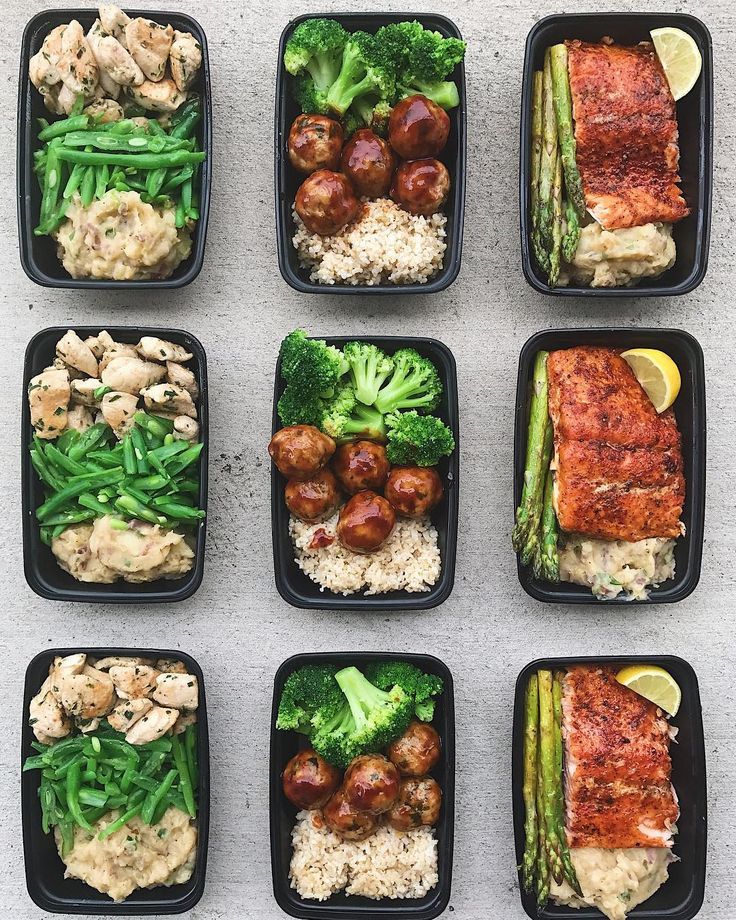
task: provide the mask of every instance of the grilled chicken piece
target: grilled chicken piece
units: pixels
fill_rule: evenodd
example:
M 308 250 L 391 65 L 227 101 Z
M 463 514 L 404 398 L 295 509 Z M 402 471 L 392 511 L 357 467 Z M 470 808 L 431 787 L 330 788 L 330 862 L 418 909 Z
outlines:
M 187 351 L 184 346 L 152 336 L 143 336 L 135 347 L 136 351 L 144 358 L 148 360 L 162 362 L 185 362 L 191 360 L 193 353 Z
M 188 90 L 194 82 L 202 62 L 201 46 L 191 33 L 175 31 L 170 53 L 170 64 L 172 77 L 178 88 L 183 91 Z
M 168 382 L 176 385 L 182 387 L 189 392 L 193 400 L 199 399 L 199 389 L 194 372 L 190 369 L 177 362 L 167 361 L 167 371 L 166 378 Z
M 154 706 L 128 730 L 125 740 L 129 743 L 134 745 L 143 744 L 161 737 L 173 727 L 179 716 L 178 710 Z
M 159 704 L 185 710 L 192 711 L 198 709 L 198 684 L 196 676 L 186 673 L 166 673 L 157 675 L 156 682 L 156 687 L 152 694 L 152 698 Z
M 132 86 L 129 90 L 132 99 L 145 110 L 155 112 L 167 113 L 176 111 L 187 98 L 187 93 L 180 91 L 171 78 L 165 78 L 156 82 L 147 80 L 139 85 Z
M 99 81 L 99 70 L 97 62 L 80 23 L 76 20 L 72 20 L 67 26 L 63 33 L 61 43 L 61 53 L 57 63 L 58 72 L 67 89 L 74 94 L 82 94 L 87 98 L 93 97 Z
M 103 396 L 101 404 L 101 413 L 104 420 L 113 430 L 117 438 L 121 440 L 134 424 L 133 418 L 138 408 L 138 399 L 135 395 L 113 390 Z
M 149 699 L 143 698 L 126 699 L 113 709 L 111 713 L 107 716 L 107 720 L 114 730 L 123 733 L 127 732 L 130 728 L 148 712 L 153 708 L 153 704 Z
M 56 439 L 67 425 L 67 414 L 70 397 L 70 386 L 69 375 L 66 370 L 47 369 L 30 380 L 28 390 L 31 422 L 38 437 L 42 439 Z
M 671 847 L 674 825 L 680 813 L 671 781 L 670 738 L 668 723 L 656 706 L 617 682 L 615 669 L 590 666 L 569 668 L 563 683 L 563 733 L 565 748 L 565 786 L 566 822 L 569 845 L 573 847 L 625 848 L 630 847 Z
M 163 379 L 166 374 L 165 368 L 158 364 L 137 358 L 123 356 L 112 359 L 101 373 L 102 383 L 114 390 L 138 395 L 142 389 L 153 385 Z
M 652 222 L 675 222 L 688 215 L 689 211 L 679 187 L 679 139 L 675 103 L 659 59 L 652 45 L 646 42 L 633 47 L 599 43 L 591 44 L 576 39 L 566 41 L 577 150 L 576 157 L 582 180 L 586 204 L 593 217 L 607 230 L 639 226 Z
M 46 680 L 37 694 L 32 699 L 29 706 L 30 724 L 37 739 L 43 743 L 49 743 L 50 739 L 58 739 L 66 736 L 70 733 L 72 725 L 61 705 L 52 691 L 53 677 L 49 676 Z
M 156 680 L 159 674 L 155 668 L 145 665 L 112 665 L 109 670 L 109 674 L 114 684 L 118 696 L 124 699 L 136 699 L 150 696 L 156 685 Z
M 83 405 L 74 405 L 69 410 L 67 416 L 67 427 L 82 433 L 92 427 L 93 423 L 93 417 L 90 409 Z
M 36 88 L 40 90 L 42 86 L 53 86 L 61 81 L 61 75 L 58 68 L 58 64 L 62 53 L 62 38 L 67 27 L 65 23 L 51 30 L 44 39 L 41 48 L 29 61 L 29 74 L 32 82 Z
M 126 26 L 130 22 L 130 18 L 127 14 L 114 4 L 100 4 L 98 8 L 99 20 L 103 31 L 112 36 L 124 44 Z
M 59 341 L 56 346 L 56 353 L 66 364 L 90 377 L 97 377 L 98 371 L 98 365 L 97 360 L 89 346 L 85 344 L 73 330 L 69 330 Z
M 654 537 L 678 537 L 681 532 L 680 519 L 685 493 L 680 435 L 672 409 L 659 416 L 625 360 L 613 349 L 582 346 L 550 353 L 548 361 L 550 415 L 554 424 L 556 472 L 555 481 L 555 505 L 561 529 L 600 539 L 634 541 Z
M 151 20 L 138 17 L 128 22 L 125 29 L 126 46 L 148 80 L 156 82 L 163 78 L 166 70 L 166 66 L 174 35 L 174 31 L 171 25 L 161 25 Z
M 145 81 L 145 75 L 132 56 L 120 42 L 111 35 L 105 35 L 97 40 L 94 47 L 94 54 L 100 69 L 106 72 L 112 81 L 118 84 L 126 86 L 139 86 Z

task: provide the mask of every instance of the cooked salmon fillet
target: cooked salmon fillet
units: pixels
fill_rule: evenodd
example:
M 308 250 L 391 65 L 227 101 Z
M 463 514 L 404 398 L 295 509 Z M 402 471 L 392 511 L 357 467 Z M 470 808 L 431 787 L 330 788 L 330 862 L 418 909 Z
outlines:
M 554 428 L 555 460 L 555 505 L 561 530 L 600 539 L 634 542 L 651 537 L 677 538 L 681 532 L 680 520 L 685 494 L 681 440 L 672 409 L 659 415 L 628 365 L 616 350 L 587 345 L 553 352 L 548 357 L 549 409 Z
M 649 42 L 626 48 L 620 45 L 566 40 L 577 152 L 576 156 L 588 210 L 603 228 L 609 230 L 639 226 L 652 222 L 675 222 L 687 216 L 689 211 L 679 187 L 679 140 L 675 102 L 657 54 Z
M 567 835 L 570 847 L 624 848 L 629 847 L 672 847 L 673 825 L 680 814 L 671 781 L 670 738 L 668 722 L 654 705 L 617 682 L 615 669 L 595 666 L 576 666 L 568 670 L 563 683 L 563 733 L 565 753 L 565 790 Z

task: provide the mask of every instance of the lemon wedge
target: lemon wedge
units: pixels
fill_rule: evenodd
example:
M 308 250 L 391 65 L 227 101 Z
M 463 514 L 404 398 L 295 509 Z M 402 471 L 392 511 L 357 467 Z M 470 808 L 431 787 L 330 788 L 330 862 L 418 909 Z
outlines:
M 691 35 L 680 29 L 672 27 L 663 27 L 649 32 L 668 81 L 675 102 L 688 94 L 697 81 L 702 69 L 702 57 L 696 42 Z
M 622 669 L 616 675 L 618 682 L 655 704 L 671 716 L 675 716 L 680 707 L 681 699 L 681 691 L 676 681 L 665 669 L 652 665 L 633 665 Z
M 679 370 L 676 364 L 670 356 L 660 350 L 645 348 L 635 348 L 622 353 L 622 357 L 627 361 L 638 381 L 649 397 L 658 413 L 662 413 L 674 403 L 680 391 L 681 385 L 681 378 Z

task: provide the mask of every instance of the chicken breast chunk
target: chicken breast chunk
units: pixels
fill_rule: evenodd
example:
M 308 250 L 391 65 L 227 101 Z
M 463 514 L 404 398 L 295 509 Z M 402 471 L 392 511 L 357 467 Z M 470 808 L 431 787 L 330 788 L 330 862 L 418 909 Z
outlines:
M 40 50 L 29 61 L 29 75 L 34 86 L 40 90 L 43 85 L 50 86 L 57 84 L 61 81 L 61 75 L 58 68 L 58 63 L 62 53 L 62 38 L 67 26 L 62 24 L 51 30 L 45 37 Z
M 98 371 L 98 362 L 89 346 L 72 330 L 68 330 L 66 334 L 58 341 L 56 348 L 56 353 L 66 364 L 80 371 L 90 377 L 97 377 Z
M 162 25 L 149 19 L 138 17 L 129 21 L 125 29 L 126 45 L 128 50 L 145 75 L 148 80 L 155 82 L 162 80 L 166 70 L 166 66 L 174 37 L 174 31 L 171 25 Z
M 167 369 L 166 378 L 169 383 L 182 387 L 190 393 L 192 399 L 196 401 L 199 397 L 199 389 L 194 372 L 190 369 L 177 362 L 171 361 L 167 361 L 166 367 Z
M 140 340 L 137 346 L 135 346 L 138 353 L 147 360 L 163 362 L 186 362 L 192 359 L 193 354 L 187 351 L 184 346 L 167 341 L 156 337 L 148 336 L 144 336 Z
M 107 716 L 107 720 L 113 729 L 119 732 L 126 733 L 130 728 L 153 708 L 153 704 L 149 699 L 143 698 L 125 700 L 114 708 L 111 713 Z
M 135 60 L 117 39 L 110 35 L 105 35 L 96 42 L 95 49 L 96 60 L 100 68 L 105 71 L 114 82 L 124 86 L 137 86 L 145 82 L 145 76 Z
M 97 123 L 104 124 L 119 121 L 124 118 L 124 112 L 122 106 L 112 98 L 104 98 L 95 101 L 84 108 L 83 113 L 95 119 Z
M 175 439 L 186 441 L 194 441 L 198 438 L 199 432 L 199 423 L 193 419 L 186 416 L 177 416 L 174 420 L 174 428 L 173 435 Z
M 124 343 L 111 342 L 105 349 L 102 356 L 99 361 L 99 371 L 102 372 L 112 360 L 118 357 L 130 357 L 135 358 L 139 357 L 134 346 Z
M 99 4 L 98 8 L 99 20 L 104 32 L 125 43 L 125 30 L 127 25 L 130 21 L 130 17 L 121 9 L 113 4 Z
M 94 377 L 72 380 L 70 386 L 70 396 L 72 405 L 78 406 L 95 407 L 99 405 L 100 399 L 95 397 L 95 393 L 99 388 L 103 386 L 102 381 Z
M 172 730 L 172 734 L 177 735 L 183 733 L 189 725 L 194 725 L 197 721 L 197 716 L 195 712 L 181 712 Z
M 68 417 L 68 406 L 70 398 L 70 386 L 69 375 L 66 370 L 46 370 L 31 379 L 28 388 L 31 422 L 39 438 L 44 439 L 54 439 L 66 428 Z
M 126 741 L 131 744 L 143 744 L 161 737 L 173 728 L 179 716 L 178 710 L 153 706 L 142 718 L 138 720 L 126 734 Z
M 65 29 L 61 41 L 61 54 L 58 60 L 58 71 L 65 86 L 74 94 L 82 94 L 87 98 L 92 98 L 97 87 L 99 79 L 99 71 L 97 62 L 80 23 L 76 20 L 72 20 Z
M 125 665 L 121 666 L 112 666 L 108 671 L 115 686 L 118 696 L 124 699 L 136 699 L 149 696 L 156 686 L 156 680 L 160 673 L 155 668 L 145 665 Z
M 82 433 L 92 427 L 93 423 L 93 417 L 91 411 L 85 405 L 75 405 L 70 408 L 67 415 L 67 427 Z
M 98 670 L 108 670 L 114 666 L 153 665 L 153 660 L 141 657 L 133 656 L 109 656 L 95 662 L 94 665 Z
M 29 722 L 37 739 L 43 743 L 47 743 L 46 739 L 58 739 L 64 737 L 70 733 L 72 725 L 58 700 L 52 691 L 52 678 L 48 677 L 37 694 L 32 698 L 29 708 Z
M 146 388 L 141 391 L 146 407 L 153 411 L 160 410 L 166 412 L 172 412 L 192 418 L 197 418 L 197 412 L 190 394 L 182 387 L 167 382 Z
M 114 707 L 115 693 L 113 682 L 109 675 L 86 665 L 82 674 L 63 673 L 57 683 L 59 691 L 58 698 L 65 711 L 76 720 L 87 720 L 106 715 Z
M 186 673 L 167 673 L 159 674 L 156 680 L 156 687 L 152 695 L 153 699 L 162 705 L 190 711 L 196 710 L 198 706 L 198 684 L 196 676 Z
M 104 420 L 110 425 L 118 439 L 122 439 L 123 435 L 133 426 L 133 418 L 138 406 L 138 400 L 135 395 L 118 391 L 113 391 L 104 395 L 101 404 L 101 410 Z
M 177 31 L 174 34 L 174 39 L 170 52 L 170 64 L 172 77 L 178 88 L 182 91 L 187 91 L 195 80 L 202 62 L 202 55 L 200 43 L 189 33 Z
M 187 98 L 187 93 L 180 91 L 171 78 L 166 78 L 156 82 L 148 80 L 130 87 L 129 91 L 132 98 L 139 105 L 148 111 L 159 112 L 175 112 Z
M 141 390 L 162 380 L 166 374 L 165 368 L 160 365 L 137 358 L 127 357 L 117 357 L 110 361 L 101 374 L 103 384 L 117 391 L 138 395 Z

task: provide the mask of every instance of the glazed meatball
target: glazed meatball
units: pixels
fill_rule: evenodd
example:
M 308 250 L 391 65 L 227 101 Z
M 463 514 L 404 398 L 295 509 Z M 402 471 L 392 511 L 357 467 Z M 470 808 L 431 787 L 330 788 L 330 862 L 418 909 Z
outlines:
M 320 169 L 336 170 L 339 166 L 344 137 L 342 127 L 339 122 L 323 115 L 313 114 L 301 114 L 293 121 L 288 138 L 288 152 L 292 166 L 301 173 L 309 174 Z
M 386 499 L 371 491 L 364 491 L 356 494 L 341 509 L 337 527 L 337 535 L 342 545 L 353 552 L 362 553 L 371 553 L 378 549 L 390 535 L 394 527 L 396 518 L 394 510 Z
M 396 830 L 407 831 L 423 825 L 428 826 L 436 824 L 439 818 L 442 798 L 442 792 L 440 786 L 433 778 L 425 776 L 420 778 L 406 778 L 401 781 L 398 799 L 388 813 L 388 821 Z
M 336 477 L 329 468 L 322 468 L 313 476 L 306 480 L 290 479 L 286 486 L 285 493 L 286 504 L 291 513 L 302 520 L 307 522 L 323 520 L 331 515 L 336 509 L 340 502 L 340 490 Z
M 385 197 L 390 189 L 392 176 L 395 168 L 395 157 L 389 145 L 368 128 L 355 131 L 342 151 L 341 170 L 349 179 L 358 195 L 373 198 Z
M 309 749 L 298 753 L 287 764 L 282 777 L 284 795 L 297 808 L 311 810 L 322 808 L 339 788 L 341 776 L 339 770 L 325 761 L 322 757 L 313 750 Z
M 370 441 L 363 440 L 344 444 L 337 448 L 332 465 L 333 470 L 345 492 L 352 495 L 365 490 L 379 491 L 384 487 L 390 468 L 384 446 Z
M 450 188 L 449 172 L 443 163 L 435 159 L 423 159 L 401 164 L 395 173 L 390 196 L 408 212 L 414 215 L 430 215 L 440 210 L 448 196 Z
M 345 790 L 342 786 L 330 799 L 323 808 L 323 818 L 329 829 L 346 840 L 360 841 L 370 836 L 378 828 L 378 817 L 370 813 L 358 811 L 351 805 L 346 796 Z
M 364 811 L 379 815 L 391 808 L 399 794 L 400 775 L 396 767 L 385 756 L 378 754 L 366 754 L 353 759 L 345 774 L 343 786 L 346 799 L 352 807 L 359 811 Z
M 435 468 L 421 467 L 398 467 L 391 470 L 385 485 L 384 494 L 397 513 L 412 518 L 417 518 L 428 514 L 443 498 L 443 485 L 440 477 Z
M 440 738 L 436 730 L 429 724 L 413 720 L 402 736 L 397 739 L 389 746 L 387 753 L 390 760 L 397 768 L 402 776 L 414 777 L 422 776 L 430 771 L 439 761 L 441 750 Z
M 335 452 L 336 445 L 332 439 L 311 425 L 297 425 L 282 428 L 274 434 L 268 447 L 269 453 L 280 472 L 288 479 L 305 480 L 312 478 L 329 460 Z
M 406 161 L 435 156 L 443 150 L 447 142 L 450 126 L 449 116 L 440 106 L 422 95 L 414 95 L 399 101 L 393 109 L 389 120 L 389 142 L 398 155 Z
M 320 169 L 313 173 L 305 180 L 297 191 L 295 203 L 296 212 L 310 232 L 325 236 L 333 235 L 356 217 L 360 210 L 360 204 L 348 179 L 339 173 L 324 169 Z

